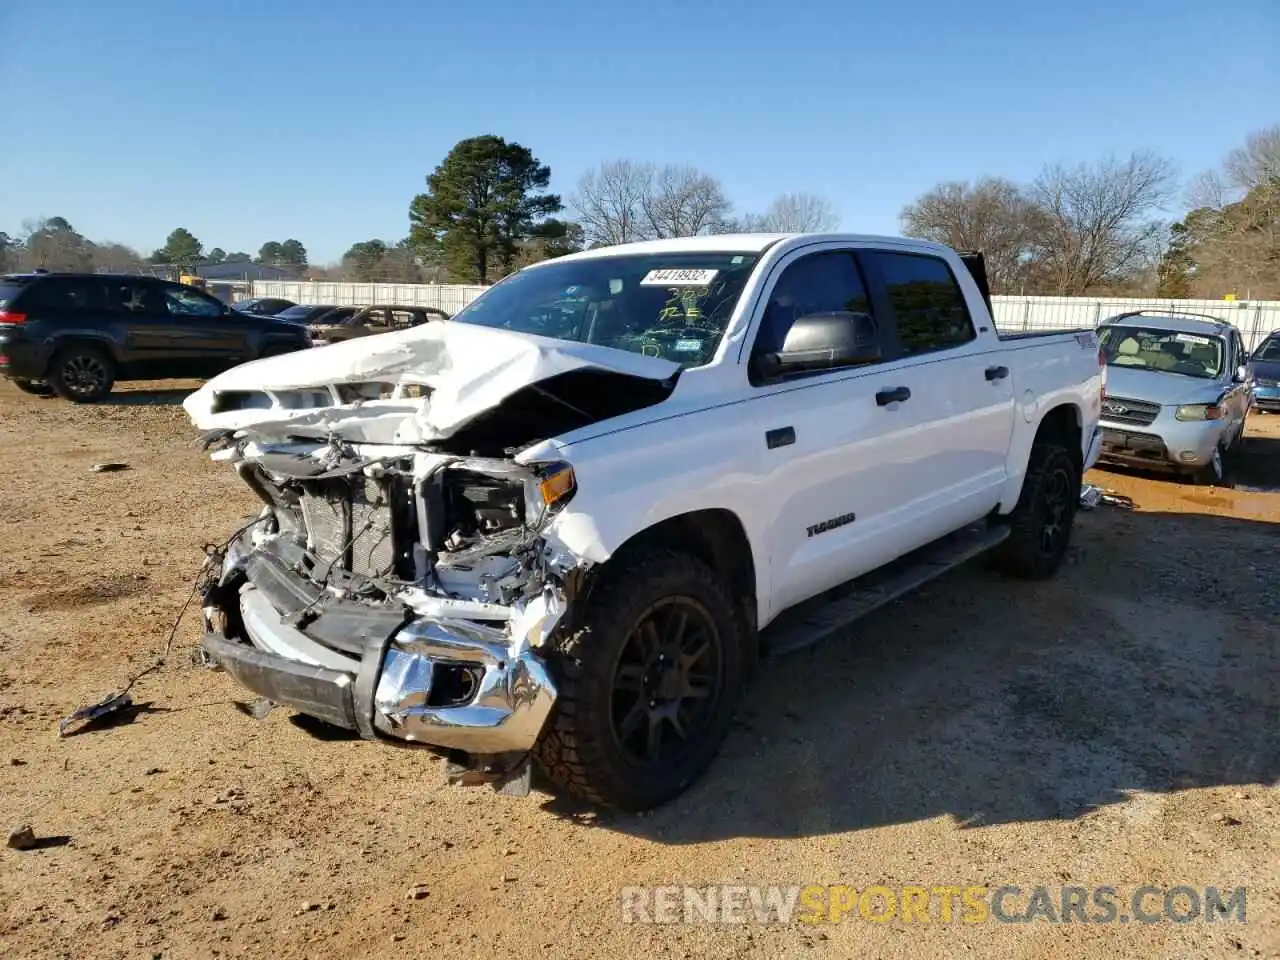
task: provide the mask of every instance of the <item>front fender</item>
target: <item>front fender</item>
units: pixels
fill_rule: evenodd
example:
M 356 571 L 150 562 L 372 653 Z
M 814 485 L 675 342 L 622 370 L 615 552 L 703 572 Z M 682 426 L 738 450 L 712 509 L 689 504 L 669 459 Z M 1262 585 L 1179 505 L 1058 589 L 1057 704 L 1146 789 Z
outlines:
M 640 435 L 618 435 L 603 443 L 561 447 L 558 454 L 573 466 L 577 483 L 575 495 L 542 533 L 552 550 L 595 564 L 605 563 L 626 541 L 666 520 L 699 511 L 718 510 L 731 512 L 741 524 L 751 550 L 761 618 L 767 615 L 767 600 L 772 594 L 766 534 L 771 517 L 758 501 L 759 492 L 739 450 L 725 439 L 699 433 L 646 443 Z

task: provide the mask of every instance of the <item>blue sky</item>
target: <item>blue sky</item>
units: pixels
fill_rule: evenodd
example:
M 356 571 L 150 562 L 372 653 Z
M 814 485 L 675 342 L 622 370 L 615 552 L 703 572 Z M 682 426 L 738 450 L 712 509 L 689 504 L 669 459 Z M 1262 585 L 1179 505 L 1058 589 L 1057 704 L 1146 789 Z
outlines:
M 824 194 L 837 205 L 846 230 L 894 233 L 902 206 L 938 181 L 996 174 L 1027 181 L 1047 162 L 1075 162 L 1147 147 L 1171 157 L 1186 178 L 1214 164 L 1250 131 L 1280 121 L 1280 4 L 1275 0 L 993 0 L 976 16 L 944 0 L 786 0 L 649 0 L 640 3 L 394 0 L 356 4 L 331 0 L 0 0 L 0 117 L 0 231 L 19 232 L 23 219 L 61 214 L 91 239 L 124 242 L 150 252 L 174 226 L 187 226 L 209 246 L 255 251 L 265 239 L 299 238 L 316 264 L 336 260 L 353 241 L 406 235 L 408 202 L 457 139 L 488 132 L 520 141 L 553 169 L 553 189 L 567 194 L 582 171 L 609 157 L 691 163 L 721 178 L 740 212 L 761 210 L 776 193 L 797 190 Z

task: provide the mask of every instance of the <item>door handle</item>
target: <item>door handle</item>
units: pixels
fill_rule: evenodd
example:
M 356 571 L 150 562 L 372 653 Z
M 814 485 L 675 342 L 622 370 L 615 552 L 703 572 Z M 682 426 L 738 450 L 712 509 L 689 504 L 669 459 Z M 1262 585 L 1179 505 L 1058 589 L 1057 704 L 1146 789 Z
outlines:
M 896 402 L 905 401 L 909 399 L 911 395 L 909 388 L 905 387 L 898 387 L 892 389 L 877 391 L 876 398 L 877 405 L 885 406 L 891 403 Z
M 985 377 L 987 381 L 993 381 L 1003 379 L 1007 377 L 1009 372 L 1007 367 L 1003 366 L 992 366 L 985 369 Z
M 765 435 L 768 448 L 772 449 L 789 445 L 794 444 L 795 440 L 795 431 L 793 427 L 788 426 L 767 431 Z

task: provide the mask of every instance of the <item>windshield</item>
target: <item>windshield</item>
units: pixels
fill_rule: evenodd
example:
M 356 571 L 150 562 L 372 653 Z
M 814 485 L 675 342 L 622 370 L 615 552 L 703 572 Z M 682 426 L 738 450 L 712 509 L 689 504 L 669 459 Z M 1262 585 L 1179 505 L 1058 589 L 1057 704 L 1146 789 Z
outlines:
M 1280 336 L 1272 335 L 1259 346 L 1253 355 L 1252 359 L 1260 361 L 1271 362 L 1280 362 Z
M 1184 333 L 1161 329 L 1126 326 L 1107 326 L 1100 331 L 1100 339 L 1108 364 L 1120 367 L 1132 367 L 1214 380 L 1221 374 L 1223 367 L 1224 343 L 1221 337 Z
M 759 254 L 682 252 L 666 254 L 625 255 L 555 262 L 522 271 L 502 280 L 458 313 L 454 321 L 609 347 L 670 360 L 691 368 L 710 362 Z

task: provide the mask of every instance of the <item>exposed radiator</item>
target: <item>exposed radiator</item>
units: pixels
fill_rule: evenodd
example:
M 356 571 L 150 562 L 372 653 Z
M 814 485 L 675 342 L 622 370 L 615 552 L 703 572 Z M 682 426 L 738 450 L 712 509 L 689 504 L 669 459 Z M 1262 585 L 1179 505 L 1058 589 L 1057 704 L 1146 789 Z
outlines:
M 368 480 L 362 487 L 356 490 L 351 503 L 352 517 L 352 546 L 351 569 L 354 573 L 375 576 L 385 575 L 392 572 L 395 557 L 391 521 L 391 514 L 385 493 L 373 480 Z
M 354 573 L 373 576 L 386 575 L 392 571 L 395 557 L 391 525 L 391 515 L 385 494 L 375 481 L 359 478 L 352 483 L 350 494 L 344 498 L 336 494 L 329 497 L 306 495 L 300 500 L 310 548 L 325 563 L 337 562 L 338 567 Z

